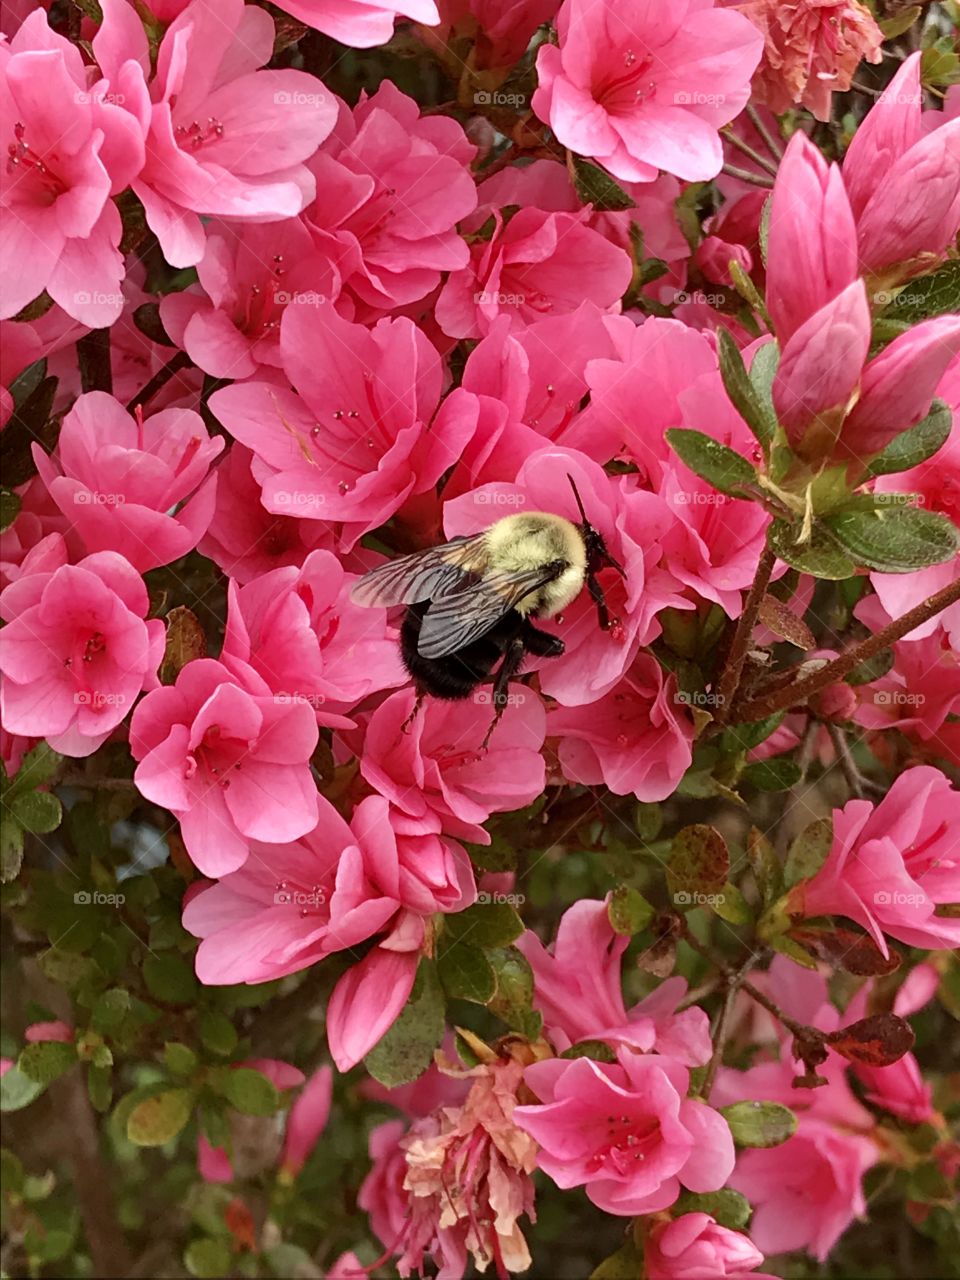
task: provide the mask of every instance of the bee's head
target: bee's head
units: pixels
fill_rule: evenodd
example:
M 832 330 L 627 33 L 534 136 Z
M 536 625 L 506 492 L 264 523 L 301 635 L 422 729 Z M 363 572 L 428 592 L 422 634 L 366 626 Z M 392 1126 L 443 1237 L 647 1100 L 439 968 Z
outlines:
M 588 520 L 580 495 L 572 476 L 567 473 L 581 517 L 581 521 L 578 526 L 586 548 L 588 574 L 593 575 L 605 567 L 613 567 L 623 578 L 625 574 L 624 569 L 608 550 L 602 535 Z

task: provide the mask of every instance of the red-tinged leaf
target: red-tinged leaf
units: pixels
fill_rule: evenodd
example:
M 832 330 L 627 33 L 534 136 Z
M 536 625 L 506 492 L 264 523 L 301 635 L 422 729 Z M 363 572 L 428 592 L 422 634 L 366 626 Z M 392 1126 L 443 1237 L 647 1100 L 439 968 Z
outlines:
M 816 648 L 816 639 L 807 624 L 783 603 L 772 596 L 766 595 L 762 600 L 759 611 L 760 621 L 775 635 L 806 652 Z
M 891 1013 L 884 1013 L 875 1015 L 853 1023 L 827 1036 L 826 1043 L 847 1060 L 875 1067 L 890 1066 L 901 1058 L 912 1048 L 915 1038 L 912 1028 L 903 1018 Z
M 800 925 L 789 930 L 789 937 L 823 961 L 856 976 L 884 976 L 894 972 L 900 967 L 903 958 L 892 948 L 886 958 L 871 937 L 843 927 L 828 929 Z
M 729 878 L 730 868 L 730 857 L 727 845 L 722 835 L 713 827 L 701 824 L 695 824 L 683 828 L 674 838 L 670 857 L 669 872 L 673 888 L 707 894 L 721 890 Z

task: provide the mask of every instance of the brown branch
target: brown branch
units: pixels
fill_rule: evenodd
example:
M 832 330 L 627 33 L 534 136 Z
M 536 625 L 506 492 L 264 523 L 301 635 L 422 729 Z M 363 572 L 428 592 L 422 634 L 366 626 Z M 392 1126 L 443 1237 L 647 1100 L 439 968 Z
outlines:
M 708 1100 L 718 1070 L 721 1063 L 736 1000 L 749 971 L 758 962 L 759 956 L 750 955 L 737 971 L 726 975 L 726 995 L 714 1035 L 714 1049 L 701 1086 L 700 1092 L 704 1100 Z
M 859 644 L 849 648 L 819 670 L 776 692 L 750 700 L 737 708 L 736 722 L 751 722 L 763 719 L 780 711 L 806 703 L 811 696 L 832 684 L 839 682 L 857 667 L 960 599 L 960 578 Z
M 97 390 L 112 393 L 113 388 L 109 328 L 91 330 L 77 341 L 78 362 L 81 378 L 81 388 L 84 393 Z
M 744 664 L 753 630 L 757 622 L 761 605 L 774 567 L 776 555 L 766 542 L 759 559 L 752 585 L 736 628 L 730 651 L 717 688 L 717 712 L 715 718 L 718 724 L 728 723 L 734 699 L 739 688 Z
M 138 405 L 144 407 L 162 387 L 181 370 L 191 365 L 192 361 L 185 351 L 178 351 L 126 405 L 126 412 L 131 413 Z
M 772 162 L 762 155 L 730 129 L 726 129 L 721 131 L 724 138 L 773 177 L 777 176 L 777 167 Z
M 772 189 L 774 185 L 772 178 L 739 168 L 730 164 L 724 164 L 722 171 L 727 175 L 763 188 Z
M 775 138 L 763 121 L 756 107 L 751 103 L 746 107 L 747 115 L 762 138 L 775 160 L 780 161 L 783 155 L 783 147 Z

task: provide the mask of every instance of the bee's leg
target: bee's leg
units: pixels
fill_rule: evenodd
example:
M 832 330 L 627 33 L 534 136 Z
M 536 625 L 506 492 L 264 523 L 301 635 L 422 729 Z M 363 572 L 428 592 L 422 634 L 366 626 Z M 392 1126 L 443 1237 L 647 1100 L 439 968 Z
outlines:
M 597 577 L 593 574 L 589 574 L 587 581 L 589 593 L 597 608 L 599 626 L 602 630 L 617 632 L 621 626 L 620 619 L 610 615 L 607 608 L 605 595 Z
M 561 656 L 565 651 L 564 641 L 548 632 L 540 630 L 527 621 L 524 629 L 523 640 L 526 651 L 534 656 L 544 658 Z
M 522 636 L 518 636 L 508 645 L 495 677 L 492 697 L 494 708 L 494 717 L 481 745 L 481 751 L 485 750 L 494 731 L 508 704 L 508 693 L 510 680 L 517 674 L 523 662 L 526 651 L 526 647 Z
M 405 734 L 409 733 L 410 727 L 417 716 L 419 712 L 426 695 L 422 690 L 417 690 L 415 702 L 411 713 L 403 723 L 401 727 L 401 732 Z

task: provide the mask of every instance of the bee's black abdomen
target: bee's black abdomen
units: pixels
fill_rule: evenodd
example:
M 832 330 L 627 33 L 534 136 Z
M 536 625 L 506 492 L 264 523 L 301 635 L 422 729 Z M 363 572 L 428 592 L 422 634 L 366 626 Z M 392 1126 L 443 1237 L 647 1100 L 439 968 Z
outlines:
M 461 650 L 437 659 L 426 658 L 418 652 L 418 641 L 422 619 L 431 602 L 425 601 L 408 607 L 401 629 L 400 643 L 404 665 L 418 689 L 440 699 L 459 700 L 469 698 L 477 687 L 490 679 L 493 670 L 514 638 L 524 630 L 524 619 L 512 609 L 487 633 Z

